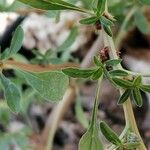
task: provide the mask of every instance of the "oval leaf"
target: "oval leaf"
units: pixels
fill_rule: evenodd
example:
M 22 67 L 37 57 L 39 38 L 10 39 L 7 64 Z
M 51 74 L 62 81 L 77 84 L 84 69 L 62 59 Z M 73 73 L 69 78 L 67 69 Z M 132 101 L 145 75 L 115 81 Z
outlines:
M 150 85 L 141 85 L 140 88 L 142 91 L 150 93 Z
M 101 131 L 107 140 L 113 144 L 119 146 L 123 143 L 121 141 L 115 132 L 113 131 L 112 130 L 105 122 L 101 122 L 100 125 L 100 127 Z
M 80 19 L 80 24 L 90 25 L 91 24 L 95 24 L 98 19 L 96 19 L 98 18 L 94 16 L 94 17 L 85 18 L 81 20 Z
M 132 88 L 133 87 L 133 83 L 129 81 L 118 78 L 112 78 L 112 79 L 117 85 L 121 87 L 125 88 L 129 89 L 127 88 Z
M 20 106 L 21 94 L 19 90 L 14 83 L 13 83 L 2 74 L 0 76 L 1 82 L 4 87 L 4 94 L 5 98 L 7 101 L 7 103 L 10 109 L 15 112 L 19 112 L 20 108 Z
M 111 70 L 113 71 L 109 71 L 110 75 L 113 76 L 128 76 L 128 73 L 122 70 Z
M 12 38 L 11 44 L 9 49 L 8 47 L 2 54 L 1 59 L 6 59 L 17 53 L 20 49 L 21 48 L 24 36 L 24 33 L 22 28 L 20 27 L 22 26 L 18 26 Z
M 67 68 L 63 70 L 62 71 L 62 72 L 71 77 L 76 78 L 87 78 L 91 76 L 94 72 L 96 70 L 89 69 L 85 69 L 71 68 Z
M 79 150 L 103 150 L 102 145 L 99 138 L 98 133 L 98 131 L 93 131 L 93 128 L 92 127 L 90 128 L 89 129 L 82 137 L 79 143 Z
M 143 102 L 140 90 L 138 88 L 134 88 L 132 91 L 132 95 L 134 99 L 135 104 L 139 107 L 141 107 L 143 104 Z
M 101 15 L 105 10 L 106 0 L 98 0 L 97 7 L 97 15 Z
M 62 99 L 65 92 L 68 86 L 69 82 L 69 80 L 67 76 L 62 73 L 57 71 L 38 73 L 33 73 L 22 71 L 20 71 L 23 75 L 26 80 L 30 86 L 36 90 L 41 96 L 47 100 L 54 101 L 58 101 Z
M 45 10 L 66 10 L 66 9 L 79 11 L 82 12 L 83 12 L 82 9 L 74 5 L 61 0 L 17 0 L 19 1 L 30 6 L 40 9 Z
M 113 36 L 113 34 L 109 26 L 107 26 L 101 22 L 103 24 L 103 28 L 106 33 L 111 37 Z
M 105 25 L 108 26 L 112 26 L 113 24 L 114 23 L 110 20 L 103 16 L 100 17 L 100 22 Z
M 118 104 L 123 104 L 127 99 L 128 101 L 128 99 L 131 94 L 132 90 L 131 89 L 127 89 L 119 99 L 118 102 Z
M 110 65 L 111 66 L 115 66 L 121 63 L 122 59 L 112 59 L 110 60 L 109 60 L 105 62 L 107 66 L 108 65 L 109 66 Z
M 134 86 L 140 86 L 142 82 L 142 77 L 141 76 L 137 76 L 134 80 Z
M 101 67 L 103 67 L 103 64 L 102 63 L 98 57 L 94 56 L 94 59 L 93 59 L 96 66 Z
M 100 68 L 93 73 L 91 78 L 94 80 L 97 80 L 102 76 L 103 72 L 101 68 Z

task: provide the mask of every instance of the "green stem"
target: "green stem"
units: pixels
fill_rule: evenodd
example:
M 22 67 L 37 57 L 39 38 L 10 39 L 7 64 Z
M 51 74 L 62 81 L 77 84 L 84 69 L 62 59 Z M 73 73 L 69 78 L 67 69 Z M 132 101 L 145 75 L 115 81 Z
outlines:
M 92 119 L 92 123 L 90 124 L 94 124 L 95 121 L 96 123 L 97 117 L 98 103 L 100 92 L 101 83 L 103 78 L 103 76 L 99 78 L 101 79 L 98 80 L 98 85 L 97 86 L 95 99 L 94 104 L 93 111 L 92 115 L 93 113 Z
M 123 104 L 124 114 L 125 114 L 126 128 L 128 128 L 138 136 L 141 141 L 139 148 L 141 150 L 146 150 L 146 148 L 141 137 L 138 129 L 137 126 L 133 111 L 131 101 L 130 99 L 128 100 Z M 118 59 L 118 57 L 114 43 L 112 37 L 108 36 L 105 32 L 106 31 L 103 31 L 104 39 L 104 45 L 109 47 L 110 48 L 109 55 L 111 59 Z M 118 69 L 122 69 L 122 67 L 120 63 L 116 68 Z M 122 94 L 122 92 L 124 91 L 120 90 L 120 94 Z
M 121 42 L 123 38 L 126 33 L 126 28 L 129 22 L 137 8 L 135 5 L 133 8 L 132 6 L 132 8 L 129 12 L 125 18 L 125 20 L 124 20 L 122 25 L 118 33 L 119 33 L 115 41 L 116 45 L 116 47 L 119 47 Z

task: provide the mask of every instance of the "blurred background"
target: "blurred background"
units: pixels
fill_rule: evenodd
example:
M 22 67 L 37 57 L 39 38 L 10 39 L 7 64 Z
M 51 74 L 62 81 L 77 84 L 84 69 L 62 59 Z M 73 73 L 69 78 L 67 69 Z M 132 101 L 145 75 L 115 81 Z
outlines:
M 90 63 L 89 55 L 96 55 L 100 50 L 102 39 L 94 27 L 80 25 L 79 21 L 84 15 L 76 12 L 66 11 L 43 11 L 34 9 L 26 6 L 19 2 L 12 0 L 0 0 L 0 50 L 4 51 L 9 45 L 14 31 L 18 25 L 22 26 L 25 34 L 23 44 L 21 50 L 12 58 L 16 61 L 23 63 L 37 64 L 41 65 L 54 64 L 62 64 L 68 62 L 73 62 L 79 64 L 83 67 L 87 67 L 92 66 L 92 62 Z M 31 150 L 41 142 L 41 135 L 47 138 L 48 130 L 54 137 L 52 150 L 77 150 L 79 140 L 88 127 L 94 100 L 95 90 L 95 82 L 88 80 L 77 80 L 77 94 L 72 94 L 69 101 L 63 111 L 59 120 L 58 128 L 54 129 L 58 109 L 62 104 L 48 102 L 39 96 L 31 87 L 27 85 L 24 79 L 18 74 L 11 70 L 5 71 L 5 75 L 11 79 L 20 89 L 22 91 L 21 112 L 17 114 L 12 113 L 7 106 L 4 100 L 2 88 L 0 84 L 0 150 Z M 120 51 L 120 56 L 123 60 L 122 65 L 127 69 L 132 71 L 145 73 L 150 72 L 150 7 L 141 7 L 140 11 L 142 15 L 139 19 L 140 22 L 144 18 L 146 22 L 146 26 L 143 24 L 144 29 L 139 26 L 135 17 L 134 14 L 129 18 L 129 21 L 124 28 L 123 24 L 126 17 L 130 15 L 133 5 L 132 0 L 109 0 L 109 10 L 114 16 L 117 21 L 113 27 L 114 38 L 117 46 L 117 50 Z M 119 95 L 118 91 L 111 86 L 107 80 L 104 80 L 102 85 L 99 108 L 98 117 L 99 120 L 105 120 L 119 135 L 124 128 L 124 117 L 122 107 L 116 105 Z M 140 132 L 149 150 L 150 148 L 150 94 L 142 93 L 144 104 L 141 109 L 133 105 L 136 118 Z M 70 2 L 83 7 L 90 8 L 90 0 L 67 0 Z M 150 78 L 142 78 L 145 83 L 150 84 Z M 56 133 L 51 133 L 51 131 L 56 131 Z M 121 27 L 124 29 L 122 33 Z

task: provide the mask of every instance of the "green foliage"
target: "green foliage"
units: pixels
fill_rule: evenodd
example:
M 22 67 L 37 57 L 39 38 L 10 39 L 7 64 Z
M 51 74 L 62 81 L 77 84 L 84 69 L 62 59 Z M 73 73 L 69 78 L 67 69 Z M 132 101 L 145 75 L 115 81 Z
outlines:
M 137 10 L 134 14 L 135 23 L 138 29 L 144 34 L 148 34 L 150 31 L 148 22 L 143 14 L 140 9 L 137 9 Z
M 58 101 L 62 99 L 65 92 L 68 86 L 69 82 L 68 77 L 62 73 L 58 71 L 45 72 L 41 73 L 34 73 L 22 71 L 20 71 L 30 86 L 36 90 L 41 96 L 47 100 L 54 101 Z
M 100 142 L 99 136 L 98 133 L 98 129 L 96 128 L 99 128 L 95 125 L 92 125 L 82 137 L 79 144 L 79 150 L 103 150 L 102 145 Z
M 108 60 L 104 63 L 108 66 L 115 66 L 121 63 L 123 61 L 120 59 L 111 59 L 109 60 Z
M 150 5 L 150 0 L 139 0 L 142 4 L 146 5 Z
M 129 89 L 125 90 L 125 91 L 120 97 L 118 101 L 118 104 L 122 104 L 126 101 L 127 101 L 131 94 L 132 90 L 130 89 Z
M 75 78 L 87 78 L 91 76 L 92 76 L 93 72 L 94 74 L 95 69 L 85 69 L 71 68 L 68 68 L 61 70 L 64 71 L 62 72 L 69 76 Z
M 104 13 L 106 5 L 106 0 L 98 0 L 97 9 L 97 15 L 102 15 Z
M 100 86 L 102 78 L 103 77 L 101 77 L 98 82 L 99 83 L 97 88 L 95 100 L 92 114 L 92 121 L 91 119 L 90 125 L 87 131 L 82 137 L 80 140 L 79 145 L 79 150 L 103 150 L 103 147 L 100 141 L 99 135 L 98 132 L 97 118 L 98 102 L 99 94 Z
M 23 30 L 20 26 L 18 26 L 12 38 L 12 40 L 9 48 L 6 49 L 1 55 L 1 59 L 4 60 L 2 59 L 7 59 L 11 57 L 12 57 L 12 55 L 16 54 L 20 49 L 21 48 L 24 35 Z
M 85 18 L 80 20 L 80 23 L 83 24 L 88 25 L 93 24 L 97 23 L 95 22 L 99 20 L 98 19 L 96 16 L 92 16 L 92 17 Z
M 113 144 L 118 146 L 122 145 L 122 143 L 118 136 L 117 134 L 116 136 L 116 133 L 110 129 L 110 128 L 105 122 L 101 122 L 100 125 L 100 127 L 101 131 L 107 140 Z
M 74 5 L 61 0 L 18 0 L 21 2 L 36 8 L 46 10 L 68 10 L 66 9 L 70 10 L 74 10 L 82 12 L 84 12 L 82 9 Z
M 110 75 L 113 76 L 128 76 L 129 75 L 126 71 L 122 70 L 111 70 L 113 71 L 109 71 Z
M 8 79 L 1 73 L 0 75 L 0 79 L 2 84 L 4 88 L 5 99 L 7 100 L 7 103 L 11 110 L 15 112 L 19 112 L 20 108 L 20 106 L 21 94 L 19 90 L 14 83 L 13 83 Z

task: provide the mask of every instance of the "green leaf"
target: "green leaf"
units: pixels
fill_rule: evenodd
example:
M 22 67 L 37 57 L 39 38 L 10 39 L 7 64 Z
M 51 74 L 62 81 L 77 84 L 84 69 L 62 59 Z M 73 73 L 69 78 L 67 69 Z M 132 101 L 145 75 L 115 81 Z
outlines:
M 113 131 L 112 130 L 105 122 L 101 122 L 100 125 L 101 132 L 102 132 L 106 139 L 110 142 L 115 145 L 120 146 L 122 143 L 117 134 Z
M 18 26 L 12 38 L 11 45 L 10 43 L 10 48 L 7 48 L 2 54 L 1 59 L 6 59 L 17 53 L 20 49 L 21 48 L 24 36 L 24 33 L 22 28 L 20 27 L 22 26 Z
M 150 93 L 150 85 L 141 85 L 140 88 L 142 91 Z
M 69 80 L 67 76 L 62 73 L 58 71 L 45 72 L 41 73 L 34 73 L 22 71 L 19 71 L 24 77 L 30 86 L 38 92 L 41 96 L 47 100 L 54 101 L 58 101 L 62 99 L 65 92 L 68 86 L 69 82 Z
M 150 0 L 139 0 L 142 4 L 146 5 L 150 5 Z
M 130 150 L 137 148 L 138 148 L 138 147 L 140 144 L 140 142 L 130 142 L 132 143 L 127 143 L 123 144 L 123 148 Z
M 125 88 L 129 89 L 127 88 L 132 88 L 133 87 L 133 83 L 129 81 L 118 78 L 112 78 L 112 79 L 117 85 L 121 87 Z
M 4 87 L 4 92 L 5 98 L 7 101 L 7 103 L 11 110 L 15 112 L 19 112 L 20 108 L 20 106 L 21 94 L 19 90 L 14 83 L 13 83 L 2 74 L 0 74 L 0 76 L 1 82 Z
M 93 59 L 96 66 L 101 67 L 103 67 L 103 64 L 102 63 L 98 57 L 94 56 L 94 59 Z
M 113 22 L 105 17 L 103 16 L 100 17 L 100 22 L 106 26 L 112 26 L 113 24 Z
M 101 86 L 100 85 L 102 80 L 102 76 L 101 79 L 99 79 L 97 88 L 96 93 L 95 102 L 94 100 L 94 105 L 92 113 L 92 118 L 91 120 L 89 129 L 87 131 L 82 137 L 79 143 L 79 148 L 77 149 L 82 150 L 103 150 L 102 144 L 101 144 L 98 133 L 97 118 L 98 103 L 99 95 L 99 91 Z
M 39 9 L 48 10 L 66 10 L 66 9 L 70 10 L 74 10 L 82 12 L 84 11 L 80 8 L 74 5 L 61 0 L 17 0 L 23 3 Z
M 97 15 L 102 15 L 103 14 L 105 10 L 106 0 L 98 0 L 97 9 Z
M 91 78 L 94 80 L 98 80 L 102 75 L 103 74 L 103 70 L 100 68 L 98 69 L 93 73 Z
M 111 74 L 109 75 L 114 76 L 128 76 L 128 73 L 126 71 L 120 70 L 113 70 L 108 72 Z
M 111 38 L 113 36 L 112 32 L 109 26 L 106 26 L 104 23 L 103 25 L 104 30 Z
M 121 63 L 122 61 L 122 59 L 113 59 L 109 60 L 105 62 L 107 66 L 115 66 Z
M 142 81 L 142 77 L 141 76 L 137 76 L 134 80 L 134 86 L 140 86 Z
M 96 16 L 92 16 L 94 17 L 85 18 L 81 20 L 80 19 L 80 24 L 90 25 L 91 24 L 95 24 L 98 19 Z
M 71 68 L 65 68 L 67 69 L 63 69 L 62 72 L 67 75 L 74 78 L 87 78 L 91 76 L 94 72 L 96 70 L 92 69 L 85 69 Z
M 62 51 L 61 52 L 64 51 L 68 50 L 69 47 L 72 46 L 73 42 L 74 43 L 78 33 L 78 31 L 77 27 L 73 27 L 71 30 L 71 31 L 69 35 L 65 41 L 58 47 L 57 51 L 60 51 L 58 52 Z
M 139 8 L 135 13 L 134 15 L 135 23 L 138 29 L 144 34 L 148 34 L 150 31 L 149 25 L 148 22 L 143 14 Z
M 118 104 L 122 104 L 128 99 L 131 94 L 132 90 L 131 89 L 127 89 L 122 95 L 119 99 L 118 102 Z
M 140 90 L 138 90 L 140 89 L 135 87 L 132 91 L 132 95 L 134 99 L 135 104 L 139 107 L 141 107 L 143 104 L 143 102 Z
M 98 131 L 97 127 L 92 127 L 92 125 L 82 137 L 79 143 L 79 150 L 103 150 L 102 145 L 99 138 Z

